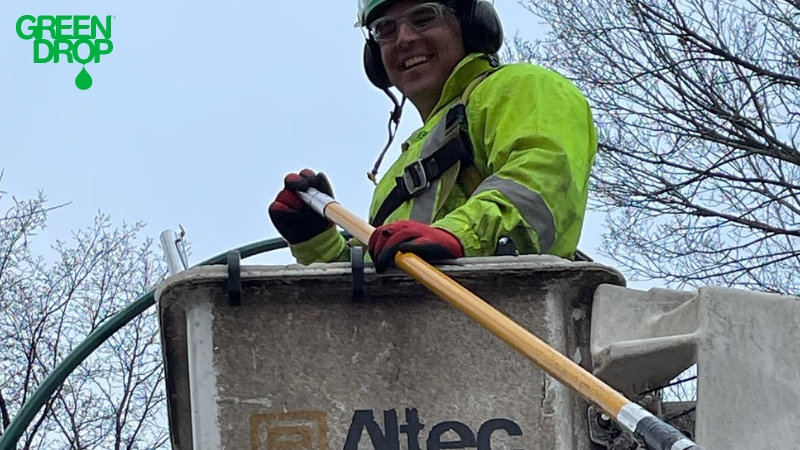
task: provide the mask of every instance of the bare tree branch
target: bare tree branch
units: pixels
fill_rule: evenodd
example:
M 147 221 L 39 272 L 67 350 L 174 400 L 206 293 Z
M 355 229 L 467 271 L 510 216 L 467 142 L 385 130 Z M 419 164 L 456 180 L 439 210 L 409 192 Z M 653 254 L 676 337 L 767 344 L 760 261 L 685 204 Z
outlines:
M 598 126 L 600 146 L 592 181 L 591 206 L 606 211 L 608 229 L 601 252 L 615 260 L 632 279 L 659 280 L 678 287 L 714 284 L 790 294 L 800 294 L 800 282 L 795 275 L 800 269 L 800 186 L 800 11 L 796 2 L 773 0 L 724 0 L 713 2 L 690 0 L 521 0 L 521 4 L 552 27 L 547 38 L 532 43 L 518 39 L 506 50 L 505 59 L 531 61 L 551 68 L 575 81 L 590 99 Z
M 105 320 L 129 304 L 165 277 L 167 271 L 163 262 L 155 253 L 152 240 L 137 237 L 144 225 L 114 227 L 108 217 L 100 213 L 89 227 L 73 232 L 71 242 L 56 242 L 48 259 L 34 253 L 32 243 L 38 231 L 45 226 L 47 215 L 56 209 L 47 206 L 47 199 L 40 193 L 37 198 L 26 200 L 11 199 L 11 204 L 0 217 L 0 309 L 0 338 L 5 344 L 0 350 L 0 409 L 4 430 L 13 416 L 36 388 L 73 349 Z M 163 448 L 168 442 L 160 345 L 156 315 L 152 311 L 137 318 L 113 336 L 72 373 L 35 418 L 20 440 L 19 447 L 26 449 L 50 449 Z M 0 190 L 0 206 L 6 194 Z

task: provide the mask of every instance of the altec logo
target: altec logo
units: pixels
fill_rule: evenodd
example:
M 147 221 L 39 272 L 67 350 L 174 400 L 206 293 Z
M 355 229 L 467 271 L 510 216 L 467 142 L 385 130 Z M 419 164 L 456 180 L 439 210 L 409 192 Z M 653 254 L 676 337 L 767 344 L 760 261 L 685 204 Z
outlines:
M 74 16 L 62 15 L 53 16 L 43 15 L 37 17 L 30 15 L 24 15 L 16 21 L 16 32 L 21 39 L 28 40 L 33 39 L 33 62 L 38 64 L 51 62 L 58 63 L 64 60 L 71 64 L 76 62 L 84 66 L 76 77 L 75 83 L 78 88 L 83 90 L 90 89 L 93 80 L 86 70 L 85 65 L 90 62 L 99 63 L 102 55 L 110 54 L 113 50 L 112 35 L 112 16 L 107 16 L 102 19 L 98 16 L 78 15 Z
M 462 422 L 456 421 L 446 421 L 430 426 L 427 438 L 424 441 L 424 448 L 420 444 L 420 433 L 426 426 L 420 421 L 417 409 L 413 408 L 405 408 L 405 424 L 399 424 L 396 409 L 383 410 L 383 430 L 376 420 L 372 410 L 356 410 L 350 424 L 345 444 L 342 450 L 359 450 L 359 443 L 362 433 L 366 430 L 374 450 L 402 450 L 400 435 L 405 434 L 407 442 L 405 448 L 409 450 L 437 450 L 459 448 L 473 448 L 477 450 L 492 450 L 491 441 L 492 435 L 497 432 L 503 432 L 509 436 L 523 436 L 522 430 L 519 425 L 512 420 L 501 418 L 490 419 L 482 424 L 476 432 Z M 455 441 L 445 438 L 445 433 L 454 432 L 459 438 Z

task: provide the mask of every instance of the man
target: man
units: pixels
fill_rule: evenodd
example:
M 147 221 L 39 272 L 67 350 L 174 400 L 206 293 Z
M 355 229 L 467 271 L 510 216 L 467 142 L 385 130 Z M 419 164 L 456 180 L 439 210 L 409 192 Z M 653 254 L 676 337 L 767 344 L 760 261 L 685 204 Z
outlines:
M 498 65 L 496 54 L 502 44 L 502 31 L 493 6 L 484 0 L 452 0 L 444 2 L 423 2 L 416 0 L 360 0 L 359 20 L 370 32 L 365 48 L 365 68 L 371 82 L 391 96 L 388 89 L 392 85 L 413 103 L 425 124 L 403 143 L 401 154 L 377 185 L 370 209 L 370 222 L 377 227 L 367 246 L 378 273 L 391 266 L 396 251 L 413 252 L 430 261 L 495 254 L 501 238 L 511 239 L 520 254 L 552 254 L 573 260 L 579 240 L 587 202 L 589 173 L 596 153 L 597 139 L 590 108 L 584 96 L 570 81 L 551 71 L 528 63 Z M 300 263 L 347 261 L 349 247 L 331 223 L 306 207 L 294 192 L 312 187 L 333 195 L 326 176 L 307 169 L 285 177 L 284 188 L 269 208 L 270 217 Z

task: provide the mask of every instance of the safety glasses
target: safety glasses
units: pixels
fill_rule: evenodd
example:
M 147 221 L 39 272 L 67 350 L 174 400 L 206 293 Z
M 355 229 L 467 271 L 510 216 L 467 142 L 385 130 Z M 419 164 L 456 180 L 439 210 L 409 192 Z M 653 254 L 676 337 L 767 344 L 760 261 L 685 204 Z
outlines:
M 439 3 L 422 3 L 398 15 L 382 17 L 374 21 L 369 27 L 369 31 L 375 40 L 380 43 L 384 43 L 396 39 L 400 25 L 403 22 L 407 23 L 416 31 L 421 32 L 426 30 L 439 23 L 443 17 L 448 8 Z

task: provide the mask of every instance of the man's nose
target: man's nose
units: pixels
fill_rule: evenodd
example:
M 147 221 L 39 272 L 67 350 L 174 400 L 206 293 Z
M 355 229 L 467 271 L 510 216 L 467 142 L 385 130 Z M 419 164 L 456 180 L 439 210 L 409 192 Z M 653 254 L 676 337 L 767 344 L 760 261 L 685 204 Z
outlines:
M 397 36 L 396 43 L 399 46 L 406 46 L 417 40 L 420 35 L 421 34 L 406 22 L 401 22 L 398 26 Z

